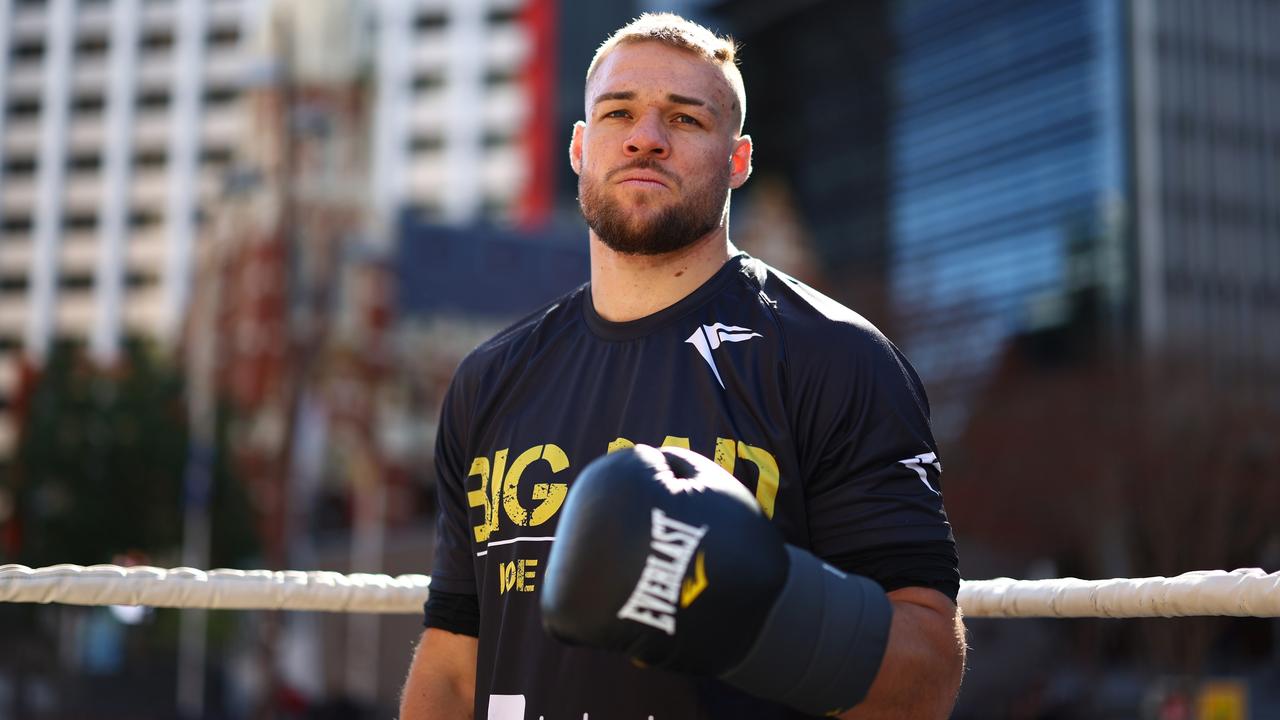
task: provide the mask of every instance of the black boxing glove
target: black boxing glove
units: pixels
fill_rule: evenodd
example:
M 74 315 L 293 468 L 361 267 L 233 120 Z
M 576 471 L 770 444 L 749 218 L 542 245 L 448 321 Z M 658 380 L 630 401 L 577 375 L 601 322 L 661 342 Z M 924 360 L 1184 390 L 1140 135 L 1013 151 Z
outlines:
M 886 648 L 892 610 L 885 593 L 872 580 L 836 570 L 806 551 L 784 543 L 776 528 L 764 517 L 752 496 L 734 477 L 707 458 L 679 448 L 654 448 L 641 445 L 599 458 L 581 471 L 562 509 L 540 596 L 544 625 L 551 634 L 567 642 L 623 652 L 641 663 L 678 671 L 716 676 L 743 691 L 814 714 L 835 714 L 861 702 L 874 679 Z

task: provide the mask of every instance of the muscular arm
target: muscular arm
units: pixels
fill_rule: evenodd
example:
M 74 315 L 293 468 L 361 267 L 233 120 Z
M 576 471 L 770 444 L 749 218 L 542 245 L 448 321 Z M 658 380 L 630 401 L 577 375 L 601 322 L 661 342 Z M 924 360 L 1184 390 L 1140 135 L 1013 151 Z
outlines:
M 400 712 L 400 720 L 454 720 L 458 718 L 473 718 L 477 653 L 477 639 L 466 635 L 457 634 L 429 627 L 424 632 L 416 649 L 402 693 Z
M 839 716 L 844 720 L 861 720 L 913 718 L 927 720 L 947 718 L 953 708 L 963 672 L 966 647 L 962 620 L 958 608 L 948 597 L 932 589 L 908 587 L 887 593 L 894 611 L 887 648 L 880 668 L 866 698 L 856 707 Z

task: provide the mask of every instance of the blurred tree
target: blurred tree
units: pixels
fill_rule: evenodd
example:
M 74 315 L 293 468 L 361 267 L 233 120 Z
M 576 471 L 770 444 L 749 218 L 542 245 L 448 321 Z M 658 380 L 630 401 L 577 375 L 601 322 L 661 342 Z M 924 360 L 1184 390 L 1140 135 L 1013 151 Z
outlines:
M 1274 509 L 1280 506 L 1280 485 L 1275 476 L 1280 460 L 1280 411 L 1261 402 L 1258 394 L 1227 379 L 1212 377 L 1203 367 L 1173 356 L 1117 361 L 1115 353 L 1078 356 L 1071 362 L 1046 362 L 1046 358 L 1062 358 L 1065 348 L 1088 347 L 1062 331 L 1018 340 L 1006 354 L 1004 366 L 979 405 L 948 466 L 947 499 L 949 514 L 962 540 L 1001 550 L 998 571 L 1019 575 L 1036 560 L 1052 560 L 1057 573 L 1091 577 L 1174 575 L 1193 570 L 1255 566 L 1264 563 L 1263 548 L 1275 536 Z M 1169 672 L 1201 673 L 1227 621 L 1185 620 L 1133 623 L 1149 666 Z
M 23 386 L 19 440 L 13 459 L 0 473 L 0 493 L 13 498 L 14 511 L 1 530 L 0 561 L 31 565 L 143 562 L 164 566 L 177 564 L 181 539 L 183 475 L 188 447 L 183 378 L 179 368 L 145 344 L 136 341 L 126 344 L 120 363 L 106 369 L 91 363 L 81 344 L 58 343 L 43 367 Z M 172 686 L 173 648 L 177 638 L 179 612 L 166 609 L 146 616 L 140 626 L 123 633 L 124 664 L 102 678 L 85 668 L 80 651 L 68 656 L 67 644 L 83 642 L 78 630 L 89 617 L 101 617 L 106 609 L 30 604 L 0 604 L 0 627 L 6 628 L 0 672 L 23 686 L 26 681 L 53 682 L 67 717 L 95 716 L 128 707 L 132 716 L 159 717 L 169 697 L 155 688 Z M 243 486 L 231 476 L 227 450 L 226 412 L 216 428 L 213 468 L 211 566 L 241 567 L 259 548 Z M 211 616 L 209 653 L 219 653 L 232 637 L 235 615 L 217 612 Z M 25 717 L 21 703 L 16 716 Z
M 4 559 L 34 566 L 62 563 L 92 564 L 112 562 L 117 555 L 129 553 L 160 565 L 173 561 L 181 541 L 182 479 L 188 444 L 180 369 L 155 355 L 146 344 L 129 342 L 120 365 L 106 369 L 95 366 L 78 344 L 64 343 L 56 346 L 31 389 L 15 457 L 2 481 L 16 501 L 14 521 L 20 523 L 20 533 Z M 229 564 L 256 551 L 243 490 L 229 476 L 225 463 L 215 463 L 214 513 L 216 517 L 213 544 L 215 560 Z M 225 434 L 220 433 L 219 444 L 225 446 Z
M 181 401 L 182 383 L 176 371 L 157 362 L 144 346 L 130 342 L 118 368 L 97 369 L 78 345 L 65 343 L 56 346 L 32 389 L 10 481 L 16 485 L 17 508 L 24 525 L 17 559 L 32 566 L 68 562 L 87 564 L 111 562 L 115 555 L 128 552 L 166 555 L 180 542 L 180 479 L 187 445 Z

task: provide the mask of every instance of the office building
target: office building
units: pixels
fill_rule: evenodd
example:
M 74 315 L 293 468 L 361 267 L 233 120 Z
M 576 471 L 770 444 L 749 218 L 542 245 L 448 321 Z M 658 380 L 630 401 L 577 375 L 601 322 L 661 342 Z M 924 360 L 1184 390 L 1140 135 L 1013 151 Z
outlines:
M 902 342 L 924 376 L 938 387 L 946 428 L 967 415 L 967 401 L 1010 336 L 1079 321 L 1098 322 L 1116 350 L 1200 365 L 1219 378 L 1247 379 L 1275 388 L 1280 360 L 1280 340 L 1265 328 L 1280 327 L 1280 114 L 1280 68 L 1272 39 L 1280 29 L 1280 8 L 1264 0 L 1136 0 L 952 1 L 917 0 L 892 4 L 895 50 L 892 116 L 892 298 L 910 317 Z
M 271 3 L 237 0 L 0 0 L 0 459 L 12 452 L 16 430 L 10 410 L 25 363 L 37 368 L 55 340 L 85 343 L 99 362 L 113 363 L 123 336 L 152 337 L 168 348 L 180 336 L 191 291 L 192 269 L 206 222 L 242 147 L 255 133 L 243 104 L 244 89 L 264 83 L 262 55 L 253 48 Z M 535 61 L 537 44 L 546 40 L 550 6 L 540 0 L 380 0 L 359 4 L 370 34 L 368 77 L 375 87 L 370 132 L 371 202 L 382 227 L 371 228 L 371 236 L 391 238 L 393 221 L 404 206 L 444 223 L 466 223 L 487 215 L 537 223 L 549 210 L 548 184 L 529 180 L 550 173 L 550 127 L 531 123 L 553 101 L 552 64 Z M 326 47 L 298 47 L 292 52 L 322 56 Z
M 180 325 L 189 282 L 189 260 L 199 232 L 199 207 L 218 187 L 220 171 L 231 160 L 237 129 L 235 104 L 240 75 L 239 48 L 246 17 L 244 2 L 189 2 L 0 0 L 0 399 L 6 404 L 16 391 L 23 357 L 38 366 L 55 338 L 86 342 L 100 361 L 114 362 L 123 334 L 172 338 Z M 10 453 L 15 433 L 12 418 L 0 410 L 0 456 Z
M 1280 404 L 1280 331 L 1280 235 L 1280 45 L 1280 5 L 1268 0 L 1134 0 L 1131 4 L 1133 163 L 1133 213 L 1136 223 L 1136 294 L 1141 339 L 1145 347 L 1201 356 L 1215 375 L 1243 377 L 1250 384 L 1271 389 L 1273 401 Z
M 897 339 L 932 389 L 936 422 L 945 434 L 963 421 L 971 398 L 1013 334 L 1069 322 L 1080 290 L 1091 287 L 1114 312 L 1125 304 L 1125 211 L 1129 186 L 1125 23 L 1122 4 L 1108 0 L 924 2 L 890 3 L 894 58 L 889 70 L 892 87 L 888 208 L 890 215 L 889 295 L 903 320 Z
M 928 383 L 940 435 L 958 431 L 1011 338 L 1095 322 L 1105 343 L 1154 358 L 1175 356 L 1207 366 L 1215 376 L 1247 376 L 1276 386 L 1280 335 L 1263 329 L 1280 326 L 1280 147 L 1276 50 L 1280 8 L 1265 0 L 898 0 L 851 5 L 830 0 L 785 6 L 754 0 L 723 0 L 713 10 L 745 44 L 743 67 L 752 95 L 747 127 L 757 139 L 757 171 L 786 177 L 836 294 L 891 331 Z

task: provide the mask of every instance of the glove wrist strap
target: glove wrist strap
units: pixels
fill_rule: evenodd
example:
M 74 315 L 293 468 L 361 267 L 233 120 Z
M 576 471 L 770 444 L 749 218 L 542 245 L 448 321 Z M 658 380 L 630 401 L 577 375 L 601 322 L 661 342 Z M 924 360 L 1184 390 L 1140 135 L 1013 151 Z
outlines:
M 836 570 L 805 550 L 786 545 L 790 563 L 787 580 L 752 648 L 738 665 L 721 675 L 721 679 L 747 692 L 816 715 L 837 714 L 855 705 L 865 697 L 881 664 L 887 643 L 893 608 L 879 585 L 864 577 Z

